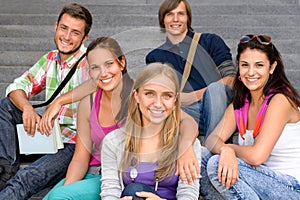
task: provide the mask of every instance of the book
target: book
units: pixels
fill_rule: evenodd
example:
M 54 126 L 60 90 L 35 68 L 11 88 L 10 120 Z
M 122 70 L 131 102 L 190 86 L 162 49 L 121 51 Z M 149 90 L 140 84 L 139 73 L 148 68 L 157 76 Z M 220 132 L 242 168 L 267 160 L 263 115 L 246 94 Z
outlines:
M 49 136 L 42 134 L 38 131 L 36 130 L 35 134 L 33 137 L 27 134 L 27 133 L 24 129 L 24 128 L 23 124 L 18 124 L 16 125 L 19 143 L 19 146 L 20 154 L 53 154 L 57 152 L 59 148 L 60 149 L 64 148 L 63 142 L 62 141 L 60 128 L 57 120 L 54 121 L 54 126 Z

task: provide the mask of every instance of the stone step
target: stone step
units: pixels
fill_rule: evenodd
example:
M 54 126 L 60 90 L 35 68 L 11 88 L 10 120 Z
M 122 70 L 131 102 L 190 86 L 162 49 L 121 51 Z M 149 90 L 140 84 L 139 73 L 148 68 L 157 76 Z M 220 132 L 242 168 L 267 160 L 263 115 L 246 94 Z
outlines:
M 297 0 L 187 0 L 189 1 L 191 5 L 198 4 L 217 5 L 278 5 L 295 4 L 299 4 L 299 1 Z M 160 4 L 162 0 L 148 0 L 147 3 L 151 2 L 151 4 Z M 106 0 L 99 0 L 102 1 L 106 2 Z M 118 0 L 120 1 L 122 0 Z
M 11 83 L 14 79 L 14 78 L 18 77 L 26 71 L 30 66 L 30 65 L 26 66 L 0 66 L 0 79 L 2 83 Z
M 285 67 L 287 75 L 292 83 L 300 93 L 300 82 L 299 78 L 300 76 L 300 71 L 298 62 L 300 58 L 300 55 L 288 54 L 289 55 L 282 54 L 282 58 L 285 64 Z M 5 93 L 5 90 L 9 83 L 10 83 L 14 80 L 13 79 L 17 77 L 32 65 L 28 65 L 28 66 L 15 66 L 10 66 L 4 70 L 2 66 L 0 66 L 1 81 L 0 86 L 0 97 L 4 97 Z M 141 50 L 137 50 L 132 52 L 127 53 L 128 70 L 130 75 L 134 78 L 138 72 L 141 68 L 145 66 L 144 57 L 148 51 L 149 49 L 148 48 L 146 52 L 145 52 Z M 33 100 L 44 100 L 44 96 L 42 95 L 34 98 Z
M 45 101 L 45 93 L 43 92 L 39 94 L 30 99 L 30 101 L 35 102 Z M 10 83 L 0 83 L 0 98 L 1 98 L 5 97 L 5 93 L 6 89 Z
M 300 93 L 300 71 L 299 67 L 300 53 L 300 11 L 299 0 L 207 0 L 189 0 L 192 7 L 193 17 L 193 26 L 196 31 L 216 33 L 222 37 L 231 49 L 234 59 L 236 54 L 236 46 L 241 35 L 248 33 L 262 33 L 270 35 L 281 53 L 286 69 L 287 76 Z M 75 1 L 71 0 L 0 0 L 0 97 L 4 97 L 6 87 L 39 59 L 46 52 L 55 48 L 53 41 L 54 34 L 53 25 L 62 7 L 66 4 Z M 157 17 L 158 8 L 162 0 L 80 0 L 79 2 L 90 10 L 94 19 L 94 24 L 87 44 L 93 39 L 100 36 L 111 36 L 117 39 L 127 57 L 129 74 L 134 77 L 145 64 L 144 58 L 147 53 L 165 40 L 165 35 L 159 32 Z M 49 188 L 30 198 L 30 200 L 40 200 L 48 192 Z M 45 94 L 41 93 L 33 98 L 32 101 L 44 101 Z
M 297 70 L 300 46 L 299 40 L 300 22 L 299 1 L 295 0 L 268 0 L 262 1 L 254 0 L 250 2 L 243 0 L 225 0 L 221 1 L 213 0 L 208 1 L 202 0 L 190 0 L 193 11 L 193 26 L 197 32 L 209 32 L 216 33 L 223 37 L 232 50 L 233 57 L 235 57 L 236 45 L 240 36 L 247 33 L 264 33 L 272 36 L 274 42 L 283 55 L 287 70 L 292 70 L 292 75 L 299 74 Z M 12 0 L 10 1 L 0 0 L 1 4 L 0 13 L 0 55 L 1 87 L 10 82 L 27 68 L 37 61 L 43 54 L 56 47 L 53 43 L 53 25 L 62 6 L 72 1 L 57 0 L 55 4 L 50 0 L 45 0 L 41 1 L 37 0 Z M 112 36 L 118 40 L 127 56 L 128 62 L 133 68 L 128 72 L 135 74 L 138 68 L 143 67 L 144 63 L 144 56 L 152 49 L 156 47 L 163 42 L 165 38 L 164 34 L 159 33 L 157 18 L 157 10 L 161 0 L 116 0 L 112 1 L 102 0 L 82 0 L 80 3 L 87 6 L 91 11 L 94 17 L 94 25 L 90 34 L 90 38 L 86 44 L 95 38 L 103 35 Z M 23 6 L 27 4 L 31 6 Z
M 295 4 L 299 4 L 299 0 L 250 0 L 252 1 L 246 0 L 208 0 L 210 1 L 204 0 L 189 0 L 190 4 L 193 5 L 199 4 L 214 5 L 278 5 Z M 114 1 L 106 0 L 80 0 L 80 4 L 85 5 L 93 4 L 102 5 L 124 5 L 145 4 L 158 5 L 163 1 L 161 0 L 112 0 Z M 41 3 L 54 5 L 53 0 L 8 0 L 10 1 L 4 0 L 0 0 L 1 4 L 3 5 L 18 4 L 25 5 L 29 4 L 32 5 Z M 57 5 L 64 5 L 68 3 L 75 2 L 71 0 L 56 0 L 55 3 Z M 47 9 L 46 6 L 45 9 Z
M 7 58 L 0 64 L 3 66 L 11 66 L 11 70 L 15 71 L 17 67 L 22 66 L 20 67 L 26 66 L 28 67 L 33 65 L 43 54 L 42 52 L 34 51 L 19 52 L 9 51 L 10 52 L 5 52 L 1 53 L 1 58 Z M 152 49 L 150 48 L 142 48 L 140 49 L 134 49 L 130 51 L 125 52 L 125 56 L 126 55 L 128 60 L 127 61 L 130 66 L 135 66 L 136 64 L 134 63 L 139 63 L 144 64 L 145 62 L 145 57 L 147 53 Z M 295 70 L 300 68 L 299 67 L 300 54 L 294 54 L 288 53 L 290 54 L 281 54 L 284 62 L 286 66 L 286 69 L 291 69 Z M 2 76 L 4 76 L 9 77 L 10 75 L 2 74 L 1 72 Z M 141 54 L 139 55 L 134 55 L 135 52 Z M 131 63 L 129 58 L 134 58 Z M 1 82 L 7 78 L 3 78 L 2 77 Z M 235 52 L 232 57 L 235 58 Z M 4 69 L 0 67 L 1 71 Z M 13 73 L 12 75 L 14 75 L 14 71 Z
M 300 15 L 250 15 L 252 16 L 244 15 L 237 16 L 233 15 L 216 15 L 213 17 L 209 15 L 197 15 L 193 17 L 192 26 L 210 26 L 212 25 L 220 27 L 228 25 L 233 26 L 250 26 L 275 27 L 279 26 L 284 27 L 291 27 L 300 25 Z M 93 26 L 99 28 L 104 27 L 127 26 L 156 26 L 158 22 L 156 14 L 150 15 L 142 15 L 124 14 L 120 15 L 116 14 L 112 16 L 105 14 L 94 15 L 94 22 Z M 56 19 L 56 15 L 47 16 L 40 14 L 41 15 L 29 14 L 24 15 L 14 14 L 0 14 L 0 25 L 32 25 L 36 26 L 43 25 L 53 25 Z
M 299 95 L 300 93 L 300 78 L 299 80 L 300 75 L 300 71 L 298 70 L 285 70 L 286 73 L 288 78 L 293 86 L 294 87 L 295 87 L 298 93 Z M 299 64 L 298 65 L 299 67 Z
M 240 26 L 232 26 L 229 24 L 225 24 L 222 26 L 213 26 L 212 24 L 209 26 L 193 26 L 195 31 L 216 33 L 220 35 L 225 39 L 235 39 L 239 38 L 242 34 L 251 33 L 262 33 L 267 34 L 271 36 L 275 39 L 293 39 L 298 43 L 300 39 L 300 26 L 283 27 L 279 26 L 246 26 L 248 25 Z M 2 25 L 0 28 L 0 37 L 7 38 L 16 38 L 53 38 L 54 30 L 53 25 L 43 26 L 17 25 Z M 107 27 L 100 27 L 96 26 L 92 28 L 90 34 L 89 34 L 91 38 L 95 38 L 101 36 L 111 36 L 130 33 L 131 34 L 137 31 L 143 33 L 143 34 L 149 31 L 152 33 L 155 32 L 159 32 L 158 24 L 154 26 L 129 26 Z M 51 39 L 51 43 L 53 40 Z
M 26 51 L 35 51 L 46 52 L 50 50 L 55 49 L 55 45 L 52 40 L 52 38 L 10 38 L 9 40 L 5 37 L 0 37 L 0 51 L 19 51 L 17 52 Z M 155 34 L 150 37 L 145 35 L 138 37 L 133 37 L 137 39 L 138 42 L 134 42 L 128 38 L 116 35 L 114 37 L 122 44 L 122 48 L 125 51 L 132 49 L 142 48 L 140 47 L 154 48 L 158 46 L 164 42 L 165 37 L 158 34 Z M 300 54 L 300 43 L 292 39 L 283 39 L 277 38 L 279 39 L 272 38 L 273 42 L 280 51 L 282 53 L 296 53 Z M 234 39 L 228 39 L 224 38 L 226 43 L 232 50 L 232 52 L 235 52 L 236 47 L 238 43 L 238 38 Z M 91 41 L 96 38 L 91 37 L 85 44 L 87 45 Z M 147 37 L 147 40 L 139 41 L 141 39 Z M 1 59 L 1 52 L 0 57 Z
M 208 15 L 212 16 L 216 15 L 299 15 L 300 11 L 300 8 L 292 4 L 282 5 L 263 5 L 259 4 L 251 5 L 218 5 L 200 4 L 196 4 L 192 6 L 192 10 L 193 16 L 200 15 Z M 159 4 L 155 5 L 141 5 L 143 4 L 125 5 L 116 7 L 116 5 L 110 5 L 88 4 L 86 6 L 95 17 L 98 14 L 106 14 L 115 13 L 119 15 L 127 14 L 138 15 L 156 15 L 158 11 Z M 51 3 L 48 4 L 42 3 L 33 4 L 32 6 L 27 6 L 23 7 L 21 11 L 19 7 L 23 4 L 18 4 L 10 4 L 0 7 L 0 14 L 14 14 L 24 15 L 28 14 L 33 15 L 43 15 L 52 17 L 57 16 L 61 9 L 62 5 L 59 5 Z
M 293 86 L 297 89 L 298 93 L 300 93 L 300 79 L 299 81 L 300 74 L 300 70 L 290 70 L 286 68 L 285 73 L 286 71 L 287 76 L 291 82 Z M 12 79 L 11 81 L 7 82 L 5 82 L 1 81 L 0 86 L 0 98 L 4 97 L 5 95 L 5 91 L 7 87 L 11 82 L 12 80 L 22 74 L 23 70 L 25 71 L 27 68 L 27 67 L 21 70 L 16 70 L 19 72 L 12 75 L 10 79 Z M 142 64 L 134 68 L 130 68 L 130 66 L 128 67 L 129 71 L 129 74 L 133 77 L 135 77 L 138 72 L 144 65 Z M 33 101 L 44 101 L 44 93 L 40 94 L 31 99 Z M 0 65 L 0 69 L 1 73 L 0 74 L 2 74 L 2 68 Z M 12 68 L 9 69 L 12 70 Z

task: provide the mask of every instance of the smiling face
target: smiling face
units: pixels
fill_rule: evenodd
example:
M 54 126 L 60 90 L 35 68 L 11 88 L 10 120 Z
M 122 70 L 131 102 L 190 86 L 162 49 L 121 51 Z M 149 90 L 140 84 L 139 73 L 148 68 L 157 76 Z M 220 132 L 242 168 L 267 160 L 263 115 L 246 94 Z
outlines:
M 262 92 L 269 78 L 270 74 L 272 74 L 274 71 L 277 64 L 275 61 L 274 64 L 270 65 L 270 62 L 266 54 L 261 51 L 260 50 L 247 48 L 240 54 L 239 65 L 239 69 L 241 80 L 246 87 L 251 91 L 249 92 L 258 91 L 262 93 Z
M 64 14 L 61 18 L 58 24 L 57 22 L 56 22 L 54 27 L 56 32 L 55 31 L 55 36 L 54 40 L 57 48 L 59 51 L 61 58 L 64 62 L 67 58 L 78 50 L 83 42 L 85 42 L 88 38 L 87 34 L 85 37 L 85 21 L 81 19 L 79 19 L 72 17 L 68 14 Z
M 163 75 L 160 75 L 153 78 L 148 81 L 137 90 L 134 94 L 136 101 L 139 105 L 139 108 L 142 114 L 143 126 L 147 126 L 151 123 L 158 124 L 162 123 L 172 112 L 175 107 L 176 97 L 176 91 L 174 83 L 167 77 Z
M 164 23 L 167 33 L 169 37 L 181 36 L 185 36 L 188 30 L 188 26 L 187 24 L 188 18 L 186 10 L 186 6 L 185 6 L 184 2 L 181 2 L 176 8 L 167 13 L 166 14 L 164 17 Z
M 102 48 L 97 47 L 89 52 L 87 58 L 89 65 L 90 74 L 93 79 L 94 80 L 98 83 L 98 87 L 102 88 L 105 91 L 111 91 L 115 89 L 120 83 L 122 78 L 122 69 L 123 71 L 125 65 L 125 61 L 124 59 L 120 61 L 116 58 L 113 55 L 108 49 Z

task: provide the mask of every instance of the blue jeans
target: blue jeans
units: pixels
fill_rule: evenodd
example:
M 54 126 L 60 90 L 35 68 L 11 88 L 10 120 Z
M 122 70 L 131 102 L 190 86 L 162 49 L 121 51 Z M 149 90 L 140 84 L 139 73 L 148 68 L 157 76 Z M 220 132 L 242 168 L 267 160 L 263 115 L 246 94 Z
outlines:
M 132 200 L 143 200 L 146 198 L 142 198 L 135 195 L 137 191 L 138 192 L 142 192 L 142 191 L 146 192 L 150 192 L 154 194 L 158 195 L 157 192 L 147 185 L 146 185 L 142 183 L 135 183 L 135 182 L 126 186 L 122 192 L 121 197 L 130 196 L 132 196 Z
M 232 96 L 232 88 L 228 85 L 219 82 L 215 82 L 210 84 L 204 92 L 202 100 L 198 102 L 188 106 L 182 106 L 182 110 L 183 110 L 194 118 L 198 124 L 199 134 L 206 137 L 212 132 L 223 116 L 226 109 L 231 102 Z
M 18 153 L 19 151 L 18 141 L 17 137 L 16 128 L 16 124 L 20 124 L 23 123 L 22 120 L 22 112 L 12 104 L 12 102 L 7 98 L 1 98 L 0 101 L 0 159 L 4 159 L 8 161 L 14 166 L 19 167 L 20 163 L 19 162 L 20 157 Z
M 242 160 L 238 158 L 239 172 L 239 180 L 232 186 L 227 190 L 218 180 L 217 172 L 218 168 L 219 155 L 214 155 L 208 160 L 207 165 L 207 172 L 209 179 L 219 193 L 227 199 L 234 200 L 236 199 L 241 200 L 257 200 L 261 199 L 266 200 L 278 200 L 276 199 L 287 200 L 300 199 L 300 184 L 294 177 L 277 172 L 274 171 L 262 165 L 258 166 L 252 166 L 248 164 Z
M 220 200 L 224 199 L 221 194 L 217 191 L 211 183 L 208 176 L 207 171 L 207 163 L 212 156 L 213 156 L 207 148 L 203 147 L 201 147 L 201 158 L 202 156 L 201 163 L 201 174 L 202 178 L 200 180 L 200 194 L 207 200 Z
M 100 178 L 101 180 L 101 175 L 97 174 L 89 174 L 89 173 L 81 180 L 70 184 L 64 185 L 63 184 L 65 180 L 65 179 L 61 180 L 43 199 L 44 200 L 65 200 L 69 199 L 71 200 L 75 199 L 94 200 L 100 199 L 100 194 L 101 190 L 100 189 L 101 185 Z
M 40 158 L 27 167 L 21 169 L 7 182 L 7 186 L 0 193 L 0 199 L 27 199 L 34 194 L 47 187 L 55 184 L 63 178 L 65 177 L 66 171 L 75 149 L 75 144 L 65 144 L 65 148 L 60 150 L 55 154 L 51 154 L 45 155 Z M 4 159 L 10 162 L 14 166 L 19 166 L 20 163 L 19 158 L 20 157 L 16 129 L 16 124 L 22 123 L 22 112 L 12 104 L 12 102 L 7 98 L 2 98 L 0 101 L 0 159 Z

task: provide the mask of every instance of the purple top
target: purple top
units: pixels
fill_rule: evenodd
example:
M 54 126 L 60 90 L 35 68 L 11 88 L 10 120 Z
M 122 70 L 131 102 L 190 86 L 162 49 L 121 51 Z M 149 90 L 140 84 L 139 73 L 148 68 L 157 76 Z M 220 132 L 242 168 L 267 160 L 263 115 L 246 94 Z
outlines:
M 155 178 L 155 169 L 157 165 L 157 163 L 147 162 L 140 162 L 136 169 L 138 173 L 136 178 L 133 180 L 136 182 L 144 183 L 154 189 L 155 189 L 155 183 L 156 185 Z M 176 196 L 178 181 L 178 176 L 174 175 L 172 176 L 166 177 L 166 178 L 159 182 L 158 183 L 157 192 L 160 197 L 163 198 L 170 200 L 176 200 Z M 131 178 L 130 177 L 130 171 L 133 167 L 129 167 L 128 171 L 126 172 L 126 176 L 123 177 L 123 182 L 125 187 L 129 184 L 133 182 Z
M 101 165 L 100 144 L 101 146 L 102 141 L 107 134 L 112 131 L 119 128 L 120 124 L 119 123 L 108 127 L 103 127 L 99 124 L 98 120 L 98 116 L 100 108 L 100 102 L 102 93 L 102 89 L 98 88 L 95 98 L 90 115 L 90 126 L 91 136 L 93 144 L 92 157 L 91 156 L 90 166 L 97 166 Z

